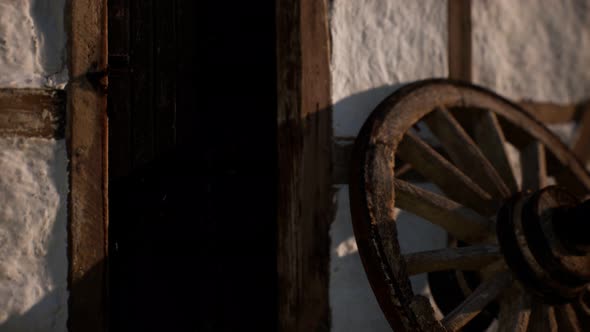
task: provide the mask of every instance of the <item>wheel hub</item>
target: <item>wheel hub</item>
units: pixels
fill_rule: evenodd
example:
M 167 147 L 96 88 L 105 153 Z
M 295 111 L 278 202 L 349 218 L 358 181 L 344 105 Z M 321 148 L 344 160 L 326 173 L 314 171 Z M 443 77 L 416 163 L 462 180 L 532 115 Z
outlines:
M 587 221 L 590 211 L 588 202 L 581 204 L 577 198 L 566 190 L 553 186 L 533 193 L 519 194 L 505 203 L 499 212 L 497 220 L 497 234 L 502 253 L 508 266 L 525 287 L 548 302 L 557 303 L 567 301 L 580 296 L 590 281 L 590 256 L 587 236 L 589 227 Z

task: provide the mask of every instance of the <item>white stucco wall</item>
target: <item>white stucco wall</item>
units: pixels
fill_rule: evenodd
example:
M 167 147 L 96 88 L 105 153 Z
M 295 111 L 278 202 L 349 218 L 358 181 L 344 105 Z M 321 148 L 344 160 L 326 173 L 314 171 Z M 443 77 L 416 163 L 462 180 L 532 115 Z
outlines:
M 0 137 L 0 331 L 66 332 L 68 290 L 67 289 L 67 197 L 68 193 L 67 156 L 64 140 L 12 137 Z M 66 38 L 64 22 L 65 0 L 0 0 L 0 88 L 64 88 L 68 78 L 66 63 Z
M 509 98 L 562 103 L 576 102 L 590 95 L 590 52 L 590 2 L 583 0 L 519 0 L 495 0 L 493 1 L 473 1 L 472 14 L 473 44 L 473 75 L 475 83 L 486 86 Z
M 53 140 L 29 138 L 0 138 L 0 221 L 0 331 L 65 331 L 67 312 L 67 256 L 66 252 L 67 234 L 66 230 L 67 202 L 67 157 L 64 140 Z
M 64 21 L 64 12 L 65 0 L 0 0 L 0 87 L 40 87 L 63 88 L 68 78 L 66 63 L 66 37 Z
M 418 79 L 447 76 L 447 1 L 361 0 L 334 0 L 331 14 L 333 111 L 334 141 L 339 142 L 350 142 L 351 137 L 355 137 L 368 115 L 382 99 L 401 85 Z M 589 5 L 583 0 L 555 1 L 551 0 L 531 1 L 496 0 L 492 1 L 473 1 L 472 15 L 473 33 L 473 71 L 475 83 L 486 86 L 512 99 L 529 99 L 561 103 L 578 101 L 590 96 L 590 19 Z M 330 297 L 332 312 L 332 330 L 337 332 L 360 331 L 391 331 L 372 293 L 361 264 L 352 230 L 347 185 L 337 186 L 337 213 L 331 228 L 332 243 Z M 403 252 L 425 250 L 445 246 L 445 233 L 425 221 L 402 212 L 398 217 L 400 244 Z M 427 294 L 429 290 L 424 277 L 412 280 L 414 291 Z M 554 128 L 566 142 L 572 138 L 572 124 Z
M 393 0 L 334 0 L 331 13 L 332 57 L 331 69 L 332 77 L 334 133 L 336 137 L 355 136 L 370 112 L 381 100 L 399 86 L 418 79 L 433 77 L 447 77 L 447 65 L 446 1 L 436 0 L 413 1 Z

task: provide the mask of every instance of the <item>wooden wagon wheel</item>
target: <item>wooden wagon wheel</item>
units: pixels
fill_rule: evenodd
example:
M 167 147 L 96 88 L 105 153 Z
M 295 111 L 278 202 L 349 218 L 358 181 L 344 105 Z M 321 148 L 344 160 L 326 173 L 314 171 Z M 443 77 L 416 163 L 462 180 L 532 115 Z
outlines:
M 590 204 L 581 204 L 580 199 L 590 191 L 590 176 L 565 145 L 541 124 L 516 105 L 490 91 L 472 85 L 445 80 L 427 80 L 406 86 L 392 94 L 378 106 L 364 125 L 356 141 L 352 162 L 350 192 L 354 231 L 364 267 L 376 297 L 394 331 L 459 331 L 489 304 L 495 301 L 499 304 L 498 331 L 582 331 L 589 320 L 587 284 L 590 280 L 590 237 L 589 231 Z M 482 280 L 470 294 L 441 320 L 436 320 L 433 308 L 427 298 L 413 293 L 409 279 L 411 275 L 444 270 L 474 271 Z M 466 246 L 402 255 L 398 242 L 395 216 L 396 208 L 419 216 L 445 229 L 450 236 L 467 244 Z M 395 163 L 398 159 L 408 164 L 426 179 L 436 185 L 443 194 L 432 192 L 396 177 Z M 507 149 L 508 141 L 520 154 L 521 176 L 515 175 Z M 418 124 L 427 126 L 442 149 L 420 137 L 416 130 Z M 550 179 L 560 186 L 548 186 Z

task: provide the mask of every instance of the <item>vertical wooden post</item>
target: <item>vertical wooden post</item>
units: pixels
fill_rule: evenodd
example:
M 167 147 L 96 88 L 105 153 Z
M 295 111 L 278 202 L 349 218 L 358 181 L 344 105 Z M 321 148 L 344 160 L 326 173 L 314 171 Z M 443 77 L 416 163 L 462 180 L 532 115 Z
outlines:
M 331 142 L 332 134 L 329 56 L 329 38 L 326 0 L 282 0 L 277 2 L 278 126 L 279 181 L 278 224 L 279 321 L 279 331 L 329 331 L 329 226 L 333 216 L 331 184 Z
M 448 56 L 449 78 L 470 82 L 472 79 L 472 67 L 471 12 L 471 0 L 448 0 Z
M 106 282 L 107 218 L 107 133 L 106 96 L 100 87 L 107 84 L 106 76 L 101 76 L 101 72 L 106 73 L 107 61 L 107 0 L 69 0 L 67 6 L 68 19 L 67 26 L 69 39 L 68 52 L 70 80 L 67 91 L 67 123 L 66 136 L 70 159 L 70 185 L 68 241 L 69 269 L 69 312 L 68 327 L 69 331 L 106 331 Z M 94 82 L 89 81 L 90 76 L 95 78 Z

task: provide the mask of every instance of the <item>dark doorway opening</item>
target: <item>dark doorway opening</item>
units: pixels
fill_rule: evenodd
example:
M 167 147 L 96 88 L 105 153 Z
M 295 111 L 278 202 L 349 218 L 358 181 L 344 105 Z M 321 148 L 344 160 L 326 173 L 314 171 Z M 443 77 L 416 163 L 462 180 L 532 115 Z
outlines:
M 178 0 L 109 0 L 109 74 L 108 109 L 109 118 L 110 226 L 109 235 L 110 331 L 223 331 L 247 330 L 251 327 L 261 331 L 271 331 L 277 328 L 276 209 L 277 202 L 275 9 L 274 1 L 241 2 Z

